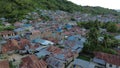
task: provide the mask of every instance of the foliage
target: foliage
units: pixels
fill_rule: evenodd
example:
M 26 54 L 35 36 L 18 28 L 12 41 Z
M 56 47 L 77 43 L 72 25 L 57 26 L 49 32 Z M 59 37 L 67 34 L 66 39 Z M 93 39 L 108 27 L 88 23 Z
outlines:
M 105 24 L 108 26 L 106 27 L 108 32 L 117 32 L 118 30 L 118 28 L 115 23 L 110 23 L 112 22 Z
M 100 26 L 101 28 L 101 23 L 100 22 L 96 20 L 96 21 L 83 22 L 78 22 L 77 25 L 81 27 L 83 27 L 87 29 L 91 29 L 89 28 L 94 27 L 98 29 Z
M 116 54 L 118 53 L 114 50 L 109 48 L 103 48 L 103 50 L 102 51 L 106 53 L 115 54 Z
M 79 11 L 83 13 L 87 13 L 95 15 L 95 14 L 99 14 L 103 15 L 104 14 L 111 14 L 115 16 L 120 16 L 120 13 L 114 10 L 103 8 L 99 7 L 95 7 L 83 6 L 85 7 L 78 5 L 77 5 L 69 1 L 65 0 L 0 0 L 0 9 L 1 7 L 0 13 L 0 17 L 4 17 L 8 19 L 9 22 L 14 23 L 12 22 L 20 20 L 26 17 L 24 16 L 29 12 L 31 12 L 37 8 L 39 8 L 47 10 L 60 10 L 70 12 L 72 13 L 73 12 Z
M 10 68 L 16 68 L 16 66 L 12 64 L 14 63 L 11 61 L 9 63 Z
M 50 17 L 41 15 L 40 18 L 42 18 L 42 19 L 47 21 L 50 20 Z
M 5 27 L 4 30 L 14 30 L 15 27 L 13 26 L 7 26 L 9 27 Z
M 83 27 L 87 29 L 91 29 L 89 28 L 94 27 L 98 29 L 99 28 L 103 28 L 107 29 L 108 32 L 112 32 L 113 33 L 118 32 L 118 27 L 115 25 L 118 23 L 112 22 L 103 23 L 96 20 L 96 21 L 82 22 L 78 22 L 77 25 L 81 27 Z
M 103 52 L 115 54 L 116 52 L 110 48 L 115 47 L 115 44 L 119 43 L 119 41 L 115 39 L 112 35 L 106 33 L 104 34 L 100 33 L 99 27 L 100 28 L 104 26 L 101 26 L 105 23 L 100 24 L 102 23 L 95 21 L 97 22 L 90 22 L 92 23 L 88 22 L 87 21 L 87 25 L 86 23 L 84 24 L 85 23 L 79 24 L 78 22 L 78 25 L 86 28 L 89 28 L 89 31 L 87 35 L 87 40 L 85 44 L 84 50 L 93 52 L 96 51 L 102 51 Z M 106 23 L 109 24 L 105 27 L 107 27 L 112 24 L 110 23 Z M 99 40 L 100 37 L 104 38 L 101 40 Z
M 24 18 L 24 16 L 22 15 L 24 15 L 29 12 L 29 11 L 33 9 L 33 5 L 34 6 L 32 2 L 34 1 L 32 0 L 0 0 L 0 9 L 1 7 L 0 13 L 0 17 L 4 17 L 8 19 L 8 21 L 13 22 Z
M 82 59 L 88 61 L 90 61 L 90 57 L 84 56 L 85 55 L 80 55 L 76 58 Z
M 98 38 L 99 36 L 99 31 L 95 28 L 91 28 L 88 34 L 87 35 L 87 40 L 85 44 L 85 49 L 89 51 L 91 51 L 98 50 L 96 49 L 100 47 Z
M 0 31 L 7 30 L 14 30 L 15 27 L 13 26 L 7 26 L 5 27 L 4 25 L 0 25 Z

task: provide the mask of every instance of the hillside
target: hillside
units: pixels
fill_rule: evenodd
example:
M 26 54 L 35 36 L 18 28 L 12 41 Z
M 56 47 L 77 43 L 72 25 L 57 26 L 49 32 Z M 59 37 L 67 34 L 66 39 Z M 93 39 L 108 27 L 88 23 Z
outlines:
M 120 13 L 114 10 L 103 8 L 99 7 L 95 7 L 83 6 L 77 5 L 73 3 L 66 0 L 0 0 L 0 9 L 1 7 L 0 13 L 0 17 L 4 17 L 8 19 L 8 20 L 12 22 L 23 19 L 24 18 L 24 14 L 25 15 L 29 12 L 31 12 L 35 10 L 37 8 L 49 10 L 60 10 L 70 12 L 70 13 L 79 11 L 83 13 L 87 13 L 95 15 L 98 14 L 111 14 L 115 16 L 120 16 Z

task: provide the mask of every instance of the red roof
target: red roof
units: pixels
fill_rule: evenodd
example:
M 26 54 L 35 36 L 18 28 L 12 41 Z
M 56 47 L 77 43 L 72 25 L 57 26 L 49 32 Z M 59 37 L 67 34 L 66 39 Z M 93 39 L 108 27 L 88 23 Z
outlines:
M 11 68 L 9 66 L 9 62 L 6 60 L 2 61 L 0 61 L 0 68 Z
M 6 52 L 19 49 L 23 49 L 24 48 L 26 44 L 30 45 L 28 40 L 26 39 L 22 39 L 19 41 L 12 39 L 14 40 L 8 40 L 6 44 L 2 46 L 2 53 L 6 53 Z
M 4 35 L 13 34 L 15 33 L 12 31 L 2 31 L 1 30 L 0 35 Z
M 95 57 L 103 60 L 107 62 L 108 63 L 113 64 L 119 66 L 120 66 L 120 56 L 109 54 L 100 52 L 96 52 L 95 55 Z
M 50 46 L 50 48 L 49 46 L 47 50 L 53 53 L 54 54 L 60 54 L 62 51 L 62 49 L 55 46 Z
M 40 60 L 34 55 L 29 55 L 29 56 L 22 58 L 22 65 L 21 63 L 20 68 L 47 68 L 47 63 L 45 61 L 41 60 Z

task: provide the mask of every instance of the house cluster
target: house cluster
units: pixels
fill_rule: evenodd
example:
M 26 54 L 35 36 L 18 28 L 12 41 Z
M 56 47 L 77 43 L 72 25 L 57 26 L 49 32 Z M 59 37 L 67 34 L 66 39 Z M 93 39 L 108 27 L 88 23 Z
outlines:
M 0 61 L 1 65 L 0 67 L 5 68 L 9 68 L 10 64 L 10 62 L 14 65 L 20 68 L 45 68 L 49 67 L 56 68 L 66 68 L 70 62 L 71 63 L 75 58 L 77 58 L 79 54 L 82 50 L 84 46 L 83 45 L 83 44 L 85 41 L 86 40 L 85 35 L 87 32 L 87 30 L 79 27 L 75 24 L 65 24 L 61 23 L 61 24 L 58 23 L 54 23 L 50 21 L 51 22 L 34 23 L 35 24 L 31 23 L 16 22 L 14 25 L 16 28 L 12 31 L 4 31 L 0 32 L 0 35 L 2 38 L 0 42 L 0 50 L 1 56 L 0 56 L 2 61 Z M 8 57 L 4 58 L 4 54 L 5 55 L 9 56 L 13 58 L 10 58 Z M 12 56 L 13 55 L 21 55 L 20 57 L 16 57 Z M 5 67 L 2 65 L 3 61 L 6 65 L 5 66 L 9 66 L 7 67 Z M 17 59 L 19 58 L 19 60 Z M 19 61 L 19 63 L 17 62 Z
M 88 21 L 86 22 L 90 21 L 94 21 L 97 20 L 101 22 L 110 22 L 108 21 L 114 22 L 118 22 L 120 20 L 117 18 L 118 17 L 110 14 L 108 14 L 104 15 L 106 14 L 102 15 L 95 15 L 83 13 L 77 12 L 72 15 L 75 19 L 76 21 L 81 22 Z
M 84 44 L 86 41 L 86 33 L 89 31 L 84 28 L 81 28 L 76 25 L 77 24 L 75 21 L 71 21 L 71 17 L 69 16 L 73 15 L 66 12 L 60 11 L 53 11 L 39 10 L 39 12 L 42 12 L 41 15 L 45 15 L 49 16 L 52 20 L 48 21 L 43 21 L 40 17 L 39 13 L 34 12 L 30 13 L 27 14 L 29 15 L 25 17 L 29 18 L 31 15 L 35 20 L 29 20 L 25 19 L 20 22 L 16 22 L 14 23 L 15 29 L 12 31 L 1 31 L 0 34 L 0 68 L 10 68 L 10 66 L 14 66 L 18 68 L 96 68 L 94 67 L 101 68 L 120 68 L 120 56 L 113 55 L 99 52 L 98 53 L 94 53 L 95 55 L 95 57 L 90 61 L 86 61 L 79 58 L 78 57 L 83 49 L 84 48 Z M 87 17 L 87 13 L 85 16 Z M 64 18 L 64 22 L 63 20 Z

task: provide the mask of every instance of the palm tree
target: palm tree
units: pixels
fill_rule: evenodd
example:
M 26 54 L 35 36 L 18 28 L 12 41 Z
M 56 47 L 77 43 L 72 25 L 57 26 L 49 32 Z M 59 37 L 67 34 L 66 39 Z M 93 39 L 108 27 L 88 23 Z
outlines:
M 99 34 L 100 34 L 98 29 L 94 28 L 90 28 L 90 30 L 87 36 L 87 40 L 86 45 L 85 44 L 86 49 L 93 51 L 96 50 L 97 47 L 99 47 L 99 39 L 98 41 Z

